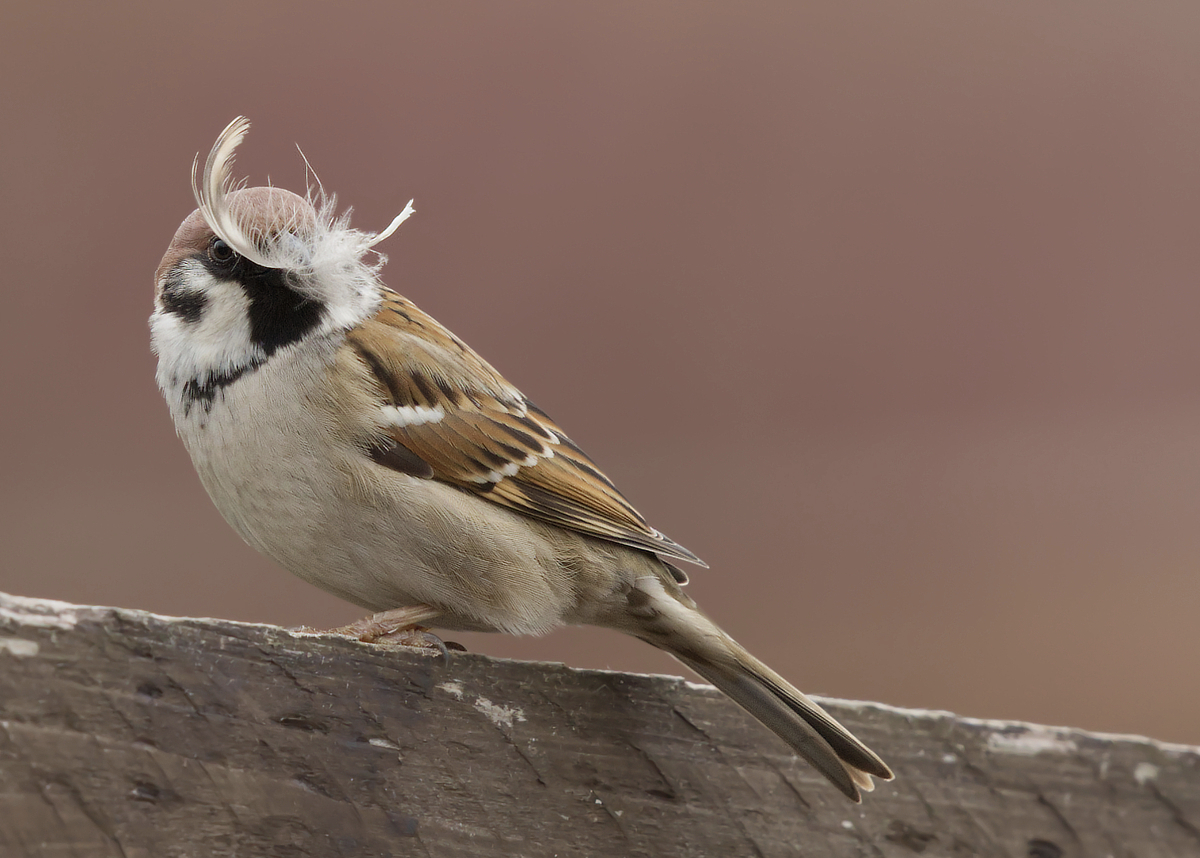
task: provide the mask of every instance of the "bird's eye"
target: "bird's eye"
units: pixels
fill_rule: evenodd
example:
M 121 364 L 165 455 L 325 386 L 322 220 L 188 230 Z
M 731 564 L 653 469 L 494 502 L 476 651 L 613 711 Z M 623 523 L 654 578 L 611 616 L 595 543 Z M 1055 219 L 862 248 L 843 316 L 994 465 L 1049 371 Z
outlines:
M 225 263 L 233 259 L 235 255 L 234 251 L 227 242 L 220 238 L 214 238 L 209 245 L 209 256 L 214 262 Z

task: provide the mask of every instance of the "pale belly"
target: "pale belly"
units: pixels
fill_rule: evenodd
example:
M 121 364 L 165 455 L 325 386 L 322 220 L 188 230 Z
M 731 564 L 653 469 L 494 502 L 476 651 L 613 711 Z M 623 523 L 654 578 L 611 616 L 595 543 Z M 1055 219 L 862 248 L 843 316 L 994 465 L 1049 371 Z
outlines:
M 639 567 L 650 561 L 649 555 L 542 525 L 447 484 L 414 478 L 377 465 L 344 439 L 344 430 L 303 391 L 316 375 L 310 368 L 271 363 L 229 387 L 204 421 L 194 420 L 180 431 L 203 484 L 220 512 L 246 542 L 303 579 L 339 597 L 373 611 L 424 603 L 444 612 L 433 624 L 447 629 L 539 633 L 564 623 L 596 622 L 595 610 Z M 266 400 L 277 404 L 268 415 L 258 406 Z M 292 395 L 268 396 L 281 385 Z

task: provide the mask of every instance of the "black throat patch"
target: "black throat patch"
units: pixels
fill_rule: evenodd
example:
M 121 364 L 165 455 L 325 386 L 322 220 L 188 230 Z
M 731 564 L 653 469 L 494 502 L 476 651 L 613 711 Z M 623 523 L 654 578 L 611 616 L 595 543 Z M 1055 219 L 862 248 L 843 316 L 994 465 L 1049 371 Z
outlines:
M 300 293 L 291 286 L 287 272 L 263 267 L 237 255 L 226 261 L 216 261 L 206 253 L 195 257 L 214 278 L 239 283 L 251 302 L 248 311 L 251 340 L 263 353 L 242 365 L 190 379 L 184 382 L 181 394 L 186 415 L 198 403 L 206 414 L 211 411 L 214 402 L 224 389 L 260 366 L 279 349 L 297 341 L 320 325 L 325 313 L 325 305 Z M 169 281 L 164 288 L 164 309 L 190 322 L 199 321 L 208 303 L 204 295 L 184 294 L 178 289 L 172 291 Z M 174 297 L 169 300 L 167 296 L 174 291 Z
M 217 262 L 206 255 L 200 258 L 206 268 L 214 277 L 239 283 L 250 300 L 249 316 L 251 340 L 269 357 L 278 349 L 297 341 L 320 324 L 325 312 L 323 304 L 295 290 L 290 283 L 288 273 L 282 270 L 265 268 L 237 255 L 227 262 Z
M 190 414 L 192 407 L 198 403 L 203 409 L 205 414 L 209 413 L 218 394 L 247 373 L 261 366 L 264 360 L 256 359 L 242 366 L 205 376 L 203 382 L 198 378 L 193 378 L 184 383 L 181 395 L 185 415 Z

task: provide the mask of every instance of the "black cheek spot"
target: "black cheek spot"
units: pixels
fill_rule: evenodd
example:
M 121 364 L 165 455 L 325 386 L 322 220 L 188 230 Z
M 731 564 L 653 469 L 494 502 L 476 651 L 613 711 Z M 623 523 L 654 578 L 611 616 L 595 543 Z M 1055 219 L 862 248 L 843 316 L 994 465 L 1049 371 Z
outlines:
M 199 322 L 208 303 L 207 297 L 199 293 L 173 293 L 163 292 L 163 306 L 166 311 L 180 317 L 184 322 L 191 323 Z
M 164 277 L 161 299 L 164 311 L 177 316 L 187 323 L 194 323 L 200 320 L 208 303 L 208 298 L 203 293 L 187 289 L 186 280 L 182 273 L 176 270 Z

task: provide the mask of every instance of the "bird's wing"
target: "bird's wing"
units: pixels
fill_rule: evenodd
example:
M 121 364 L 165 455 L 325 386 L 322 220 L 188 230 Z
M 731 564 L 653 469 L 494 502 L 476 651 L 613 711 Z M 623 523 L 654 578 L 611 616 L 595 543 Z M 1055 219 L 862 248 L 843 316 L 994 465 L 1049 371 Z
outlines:
M 383 436 L 370 453 L 382 465 L 422 478 L 441 480 L 533 518 L 599 538 L 703 565 L 694 554 L 649 526 L 595 464 L 548 416 L 538 409 L 463 342 L 405 298 L 387 290 L 380 312 L 348 333 L 347 342 L 378 382 Z

